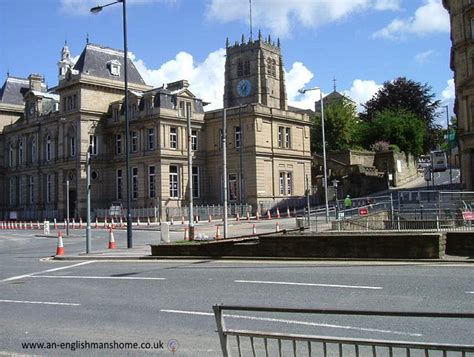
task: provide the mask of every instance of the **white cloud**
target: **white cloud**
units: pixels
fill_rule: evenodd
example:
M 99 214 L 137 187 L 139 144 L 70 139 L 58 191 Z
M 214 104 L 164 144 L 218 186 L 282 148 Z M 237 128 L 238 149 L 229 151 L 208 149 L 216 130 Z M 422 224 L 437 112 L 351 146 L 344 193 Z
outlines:
M 447 87 L 443 90 L 441 95 L 442 97 L 442 101 L 446 103 L 449 102 L 454 102 L 455 98 L 455 88 L 454 79 L 449 79 L 447 82 Z
M 77 15 L 84 15 L 89 14 L 92 7 L 96 6 L 100 3 L 107 3 L 107 1 L 103 2 L 96 0 L 60 0 L 61 8 L 60 8 L 63 13 Z M 173 3 L 177 0 L 127 0 L 127 5 L 133 5 L 150 3 L 157 2 L 166 2 Z
M 406 19 L 395 19 L 384 28 L 372 34 L 374 38 L 383 38 L 393 40 L 403 40 L 409 35 L 423 36 L 432 33 L 447 33 L 450 29 L 449 16 L 446 10 L 443 8 L 441 0 L 424 0 L 424 4 L 416 10 L 414 16 Z
M 348 91 L 344 91 L 344 94 L 349 97 L 357 103 L 357 108 L 359 112 L 363 110 L 363 106 L 362 105 L 372 98 L 377 91 L 383 86 L 379 84 L 372 80 L 365 80 L 357 79 L 353 81 L 352 88 Z
M 292 27 L 298 27 L 315 28 L 336 21 L 341 20 L 354 13 L 365 11 L 370 9 L 381 10 L 395 10 L 399 8 L 400 0 L 343 0 L 333 1 L 329 0 L 319 1 L 297 0 L 260 0 L 252 3 L 252 17 L 253 23 L 256 28 L 261 27 L 268 28 L 273 35 L 284 37 L 290 35 L 292 31 Z M 247 23 L 249 19 L 249 0 L 213 0 L 208 8 L 208 17 L 214 21 L 218 21 L 225 23 L 235 21 L 239 21 Z
M 131 53 L 131 57 L 146 83 L 156 87 L 162 86 L 163 84 L 183 79 L 189 80 L 190 85 L 189 89 L 199 98 L 212 104 L 206 106 L 206 110 L 221 108 L 223 99 L 224 81 L 225 49 L 221 48 L 209 54 L 205 60 L 201 63 L 196 62 L 191 54 L 183 51 L 178 53 L 175 58 L 166 62 L 157 69 L 148 68 L 142 60 L 138 59 Z
M 431 57 L 434 53 L 435 55 L 435 51 L 431 50 L 428 50 L 417 54 L 415 57 L 415 61 L 420 64 L 423 64 L 427 62 L 430 56 Z

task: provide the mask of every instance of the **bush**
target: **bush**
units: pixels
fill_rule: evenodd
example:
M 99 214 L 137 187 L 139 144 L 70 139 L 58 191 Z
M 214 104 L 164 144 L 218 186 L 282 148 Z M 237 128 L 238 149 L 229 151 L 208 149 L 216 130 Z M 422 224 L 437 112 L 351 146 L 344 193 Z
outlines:
M 371 149 L 376 152 L 387 151 L 389 150 L 389 143 L 385 141 L 376 141 L 375 143 L 371 145 Z
M 400 153 L 401 150 L 400 149 L 398 146 L 399 145 L 393 144 L 391 144 L 388 146 L 389 150 L 395 151 L 393 152 L 398 153 Z

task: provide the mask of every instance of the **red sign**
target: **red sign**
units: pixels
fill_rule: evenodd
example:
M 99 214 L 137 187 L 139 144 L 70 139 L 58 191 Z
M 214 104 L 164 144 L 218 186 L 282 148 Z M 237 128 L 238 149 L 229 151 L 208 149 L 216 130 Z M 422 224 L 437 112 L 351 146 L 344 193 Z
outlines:
M 463 215 L 463 219 L 466 221 L 474 221 L 474 212 L 472 211 L 467 211 L 462 213 Z
M 359 212 L 359 216 L 367 216 L 368 214 L 368 208 L 366 207 L 360 207 L 358 211 Z

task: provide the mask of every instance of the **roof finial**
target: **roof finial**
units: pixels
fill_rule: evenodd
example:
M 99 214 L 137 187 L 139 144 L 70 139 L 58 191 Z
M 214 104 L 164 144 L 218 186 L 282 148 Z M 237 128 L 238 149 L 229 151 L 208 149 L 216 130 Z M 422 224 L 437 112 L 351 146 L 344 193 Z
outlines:
M 229 46 L 229 39 L 227 36 L 226 41 L 226 48 L 230 47 Z
M 249 42 L 253 40 L 253 36 L 252 21 L 252 2 L 253 1 L 249 0 L 249 19 L 250 35 Z
M 268 43 L 271 44 L 271 36 L 269 33 L 268 38 Z
M 245 44 L 245 37 L 243 33 L 241 39 L 241 44 Z
M 260 29 L 259 28 L 258 36 L 258 40 L 261 40 L 262 38 L 262 34 Z
M 336 79 L 337 78 L 333 77 L 333 81 L 334 85 L 333 83 L 333 89 L 335 93 L 336 91 Z
M 281 43 L 280 45 L 280 40 L 281 39 L 277 38 L 277 47 L 280 48 Z
M 89 42 L 89 35 L 87 32 L 86 37 L 86 43 L 88 46 Z
M 7 72 L 7 78 L 10 77 L 10 73 L 8 69 Z

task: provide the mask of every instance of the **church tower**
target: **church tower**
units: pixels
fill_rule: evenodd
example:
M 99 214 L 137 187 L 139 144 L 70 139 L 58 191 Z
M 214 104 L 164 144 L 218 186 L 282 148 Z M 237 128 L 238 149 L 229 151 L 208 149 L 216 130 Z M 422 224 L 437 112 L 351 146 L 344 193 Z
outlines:
M 71 55 L 69 49 L 66 41 L 61 51 L 61 60 L 57 63 L 59 73 L 58 74 L 58 81 L 59 81 L 65 78 L 68 69 L 73 67 L 74 64 L 71 59 Z
M 287 102 L 284 73 L 284 68 L 279 39 L 276 44 L 271 39 L 269 35 L 267 39 L 263 39 L 259 30 L 258 39 L 254 41 L 251 38 L 247 43 L 243 35 L 241 42 L 237 42 L 231 47 L 227 40 L 226 49 L 224 103 L 225 108 L 254 103 L 258 103 L 269 107 L 287 110 Z

